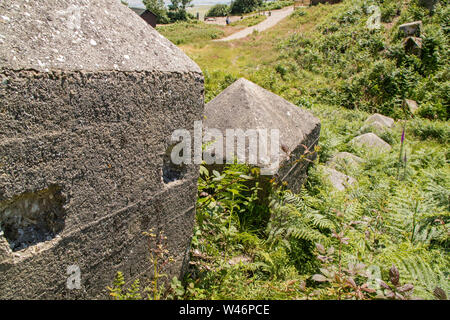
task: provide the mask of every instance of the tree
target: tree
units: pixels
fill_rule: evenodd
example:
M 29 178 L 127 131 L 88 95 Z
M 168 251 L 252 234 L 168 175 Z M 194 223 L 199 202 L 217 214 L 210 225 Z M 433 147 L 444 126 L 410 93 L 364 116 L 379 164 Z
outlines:
M 148 10 L 155 14 L 157 18 L 157 23 L 160 23 L 165 24 L 170 22 L 170 20 L 168 16 L 166 6 L 165 8 L 164 0 L 144 0 L 143 2 L 147 9 Z
M 227 16 L 229 13 L 229 6 L 224 4 L 216 4 L 210 9 L 209 10 L 206 15 L 208 17 L 220 17 Z
M 235 0 L 231 5 L 231 13 L 238 13 L 236 14 L 245 13 L 249 13 L 254 11 L 263 4 L 263 0 Z
M 190 15 L 187 12 L 185 8 L 193 6 L 191 4 L 192 0 L 171 0 L 171 4 L 168 5 L 169 10 L 168 15 L 172 22 L 180 20 L 187 21 Z

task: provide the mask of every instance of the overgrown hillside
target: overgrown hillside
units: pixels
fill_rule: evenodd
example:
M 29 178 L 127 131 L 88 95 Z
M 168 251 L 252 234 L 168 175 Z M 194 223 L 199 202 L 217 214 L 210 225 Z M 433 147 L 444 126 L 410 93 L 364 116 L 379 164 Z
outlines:
M 168 298 L 199 299 L 437 299 L 449 294 L 450 177 L 449 156 L 449 25 L 450 7 L 447 1 L 441 1 L 433 14 L 413 1 L 346 1 L 337 5 L 324 5 L 296 10 L 292 16 L 270 30 L 233 43 L 187 42 L 181 48 L 201 66 L 206 78 L 206 100 L 210 100 L 240 76 L 244 77 L 312 112 L 323 122 L 316 163 L 310 169 L 307 183 L 299 194 L 293 194 L 282 185 L 274 184 L 272 194 L 266 199 L 258 198 L 258 184 L 250 189 L 248 180 L 256 181 L 259 171 L 234 164 L 221 174 L 207 171 L 202 166 L 197 211 L 197 222 L 192 242 L 190 271 L 185 279 L 172 281 Z M 364 159 L 358 164 L 343 162 L 336 164 L 338 170 L 354 178 L 357 182 L 342 192 L 332 187 L 324 170 L 329 160 L 338 152 L 349 152 Z M 420 55 L 406 54 L 398 27 L 401 23 L 423 20 L 422 51 Z M 382 153 L 369 151 L 349 143 L 354 137 L 372 130 L 393 147 L 391 151 Z M 364 125 L 365 120 L 376 111 L 397 119 L 395 127 L 379 131 Z M 381 7 L 382 25 L 377 31 L 367 29 L 368 7 L 371 3 Z M 403 107 L 404 98 L 417 100 L 419 109 L 415 115 Z

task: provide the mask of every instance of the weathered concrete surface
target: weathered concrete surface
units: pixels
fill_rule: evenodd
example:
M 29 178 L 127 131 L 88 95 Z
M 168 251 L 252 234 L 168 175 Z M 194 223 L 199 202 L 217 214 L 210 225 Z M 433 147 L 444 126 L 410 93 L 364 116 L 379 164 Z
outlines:
M 386 142 L 373 133 L 367 133 L 362 135 L 358 136 L 351 140 L 351 143 L 355 144 L 355 145 L 377 151 L 390 151 L 392 147 Z
M 286 181 L 293 191 L 299 190 L 306 177 L 306 170 L 310 162 L 301 158 L 307 150 L 312 151 L 305 157 L 310 160 L 315 159 L 314 147 L 317 145 L 320 133 L 320 120 L 307 111 L 298 107 L 278 96 L 245 79 L 241 78 L 227 88 L 205 106 L 205 127 L 218 129 L 225 135 L 227 129 L 240 129 L 244 131 L 255 129 L 279 130 L 280 136 L 279 165 L 274 174 L 280 181 Z M 225 154 L 226 144 L 224 142 L 224 151 L 225 159 L 233 160 L 234 155 Z M 246 141 L 246 154 L 248 160 L 249 145 L 251 141 Z
M 413 21 L 415 22 L 406 23 L 399 26 L 399 30 L 403 33 L 405 37 L 414 36 L 420 36 L 422 25 L 422 21 Z
M 0 213 L 2 229 L 6 226 L 13 231 L 0 235 L 0 299 L 30 299 L 103 298 L 107 296 L 106 286 L 110 285 L 117 271 L 122 271 L 128 281 L 140 275 L 151 276 L 147 244 L 142 232 L 152 228 L 157 232 L 162 229 L 168 238 L 168 249 L 176 260 L 168 271 L 170 276 L 179 275 L 186 262 L 194 219 L 198 171 L 197 166 L 187 166 L 179 180 L 165 184 L 163 177 L 163 157 L 172 144 L 170 138 L 173 131 L 180 128 L 193 129 L 193 121 L 202 119 L 204 86 L 201 72 L 197 65 L 130 10 L 115 0 L 98 1 L 54 0 L 43 1 L 7 0 L 0 2 L 0 139 Z M 20 215 L 42 223 L 41 233 L 52 240 L 33 237 L 23 249 L 12 251 L 8 236 L 20 241 L 21 229 L 30 227 L 20 221 Z M 81 290 L 66 289 L 67 268 L 70 264 L 79 266 L 81 273 Z M 47 190 L 57 190 L 43 198 L 53 202 L 55 194 L 60 202 L 47 206 L 36 200 Z M 61 208 L 62 228 L 56 230 L 49 221 Z

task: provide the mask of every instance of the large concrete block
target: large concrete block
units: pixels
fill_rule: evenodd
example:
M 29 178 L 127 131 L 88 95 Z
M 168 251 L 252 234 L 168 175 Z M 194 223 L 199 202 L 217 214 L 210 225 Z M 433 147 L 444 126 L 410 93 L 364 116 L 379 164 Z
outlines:
M 228 139 L 227 129 L 240 130 L 247 133 L 253 130 L 267 130 L 268 137 L 259 136 L 257 140 L 247 139 L 245 145 L 245 162 L 249 163 L 261 168 L 266 168 L 260 157 L 261 153 L 261 141 L 267 141 L 268 156 L 273 151 L 279 156 L 276 162 L 272 157 L 269 162 L 275 164 L 273 172 L 265 176 L 270 178 L 275 177 L 280 181 L 285 181 L 293 191 L 298 191 L 306 177 L 307 167 L 316 156 L 314 149 L 318 142 L 320 134 L 320 120 L 307 111 L 294 105 L 277 95 L 241 77 L 205 106 L 205 126 L 209 129 L 218 129 Z M 227 141 L 224 141 L 223 148 L 224 161 L 233 162 L 238 153 L 237 148 L 229 147 L 233 152 L 227 152 Z M 270 133 L 273 129 L 279 132 L 278 146 L 272 149 Z M 256 156 L 256 152 L 251 151 L 258 151 L 258 163 L 251 163 L 251 153 Z
M 413 21 L 415 22 L 406 23 L 399 26 L 399 30 L 403 33 L 405 37 L 415 36 L 420 37 L 422 26 L 422 21 Z
M 157 232 L 163 230 L 168 238 L 168 249 L 176 261 L 167 271 L 169 276 L 180 275 L 185 265 L 194 221 L 198 166 L 186 165 L 173 180 L 163 178 L 165 172 L 176 172 L 179 168 L 164 160 L 172 145 L 171 133 L 178 128 L 193 130 L 195 120 L 202 120 L 204 87 L 201 69 L 176 47 L 125 6 L 114 0 L 50 0 L 44 1 L 4 0 L 0 4 L 0 159 L 0 298 L 50 299 L 107 297 L 106 286 L 111 284 L 117 271 L 122 271 L 128 280 L 141 276 L 151 276 L 147 243 L 142 233 L 152 228 Z M 81 288 L 71 290 L 67 287 L 68 267 L 74 265 L 80 269 Z
M 382 152 L 387 152 L 391 150 L 392 148 L 389 144 L 375 134 L 373 133 L 368 133 L 361 135 L 354 138 L 349 142 L 359 147 L 368 149 L 377 152 L 377 151 Z

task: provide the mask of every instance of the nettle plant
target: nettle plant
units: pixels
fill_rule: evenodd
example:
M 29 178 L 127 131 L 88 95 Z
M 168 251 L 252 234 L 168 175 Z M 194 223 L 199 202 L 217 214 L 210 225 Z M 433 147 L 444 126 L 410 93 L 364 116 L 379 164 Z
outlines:
M 362 221 L 345 221 L 343 212 L 332 209 L 336 216 L 336 227 L 332 232 L 332 237 L 337 243 L 337 248 L 330 246 L 327 250 L 321 243 L 316 243 L 317 259 L 321 262 L 320 273 L 314 274 L 310 279 L 314 281 L 320 283 L 319 290 L 322 289 L 318 295 L 331 299 L 354 299 L 358 300 L 381 299 L 408 300 L 413 292 L 414 288 L 413 284 L 401 284 L 399 280 L 400 276 L 398 269 L 393 265 L 389 272 L 389 279 L 390 285 L 380 279 L 377 280 L 378 284 L 374 285 L 373 280 L 373 276 L 369 270 L 370 268 L 365 264 L 360 262 L 344 264 L 343 253 L 344 249 L 351 249 L 350 238 L 348 235 L 358 225 L 365 223 Z
M 141 292 L 145 294 L 146 299 L 151 300 L 159 300 L 173 293 L 166 289 L 163 279 L 168 277 L 164 271 L 166 267 L 174 261 L 167 248 L 166 242 L 167 238 L 162 230 L 157 234 L 151 229 L 147 232 L 142 232 L 148 241 L 149 253 L 149 258 L 153 273 L 152 279 L 150 281 L 150 285 L 145 287 L 142 289 L 139 279 L 136 279 L 128 288 L 123 273 L 119 271 L 114 279 L 112 287 L 107 287 L 110 293 L 110 296 L 115 300 L 139 300 L 143 299 Z M 172 280 L 171 289 L 174 291 L 173 283 L 177 280 L 176 279 Z
M 368 272 L 365 264 L 361 263 L 349 263 L 346 265 L 343 264 L 343 247 L 349 245 L 349 238 L 345 235 L 352 227 L 360 222 L 356 221 L 344 222 L 343 213 L 334 209 L 337 219 L 337 228 L 332 231 L 332 237 L 337 240 L 337 250 L 333 245 L 327 249 L 321 244 L 317 243 L 316 248 L 318 252 L 317 258 L 322 264 L 320 271 L 322 273 L 313 275 L 311 279 L 320 283 L 324 283 L 326 289 L 324 293 L 328 298 L 365 300 L 373 298 L 376 291 L 370 284 L 371 276 Z
M 384 290 L 376 297 L 380 298 L 396 300 L 409 300 L 414 290 L 414 286 L 411 284 L 406 284 L 402 285 L 400 282 L 400 275 L 399 271 L 395 265 L 393 265 L 389 271 L 389 280 L 392 285 L 388 285 L 385 281 L 380 280 L 380 285 Z

